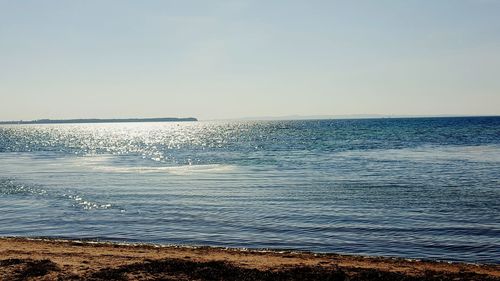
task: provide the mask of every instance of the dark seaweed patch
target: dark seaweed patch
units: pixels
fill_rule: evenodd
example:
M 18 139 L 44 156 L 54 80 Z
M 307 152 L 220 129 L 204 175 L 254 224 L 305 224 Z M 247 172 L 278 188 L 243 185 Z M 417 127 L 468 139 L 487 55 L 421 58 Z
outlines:
M 104 269 L 91 275 L 90 280 L 128 280 L 128 276 L 132 279 L 169 280 L 221 280 L 234 281 L 239 280 L 243 281 L 258 280 L 266 281 L 305 280 L 344 281 L 438 281 L 454 280 L 453 281 L 463 280 L 470 281 L 474 280 L 491 281 L 498 281 L 500 279 L 483 275 L 472 273 L 441 273 L 429 271 L 420 276 L 412 276 L 400 273 L 390 272 L 368 269 L 329 267 L 314 266 L 312 267 L 295 267 L 261 271 L 263 270 L 245 268 L 239 267 L 227 262 L 218 261 L 204 262 L 197 262 L 178 259 L 167 259 L 165 260 L 149 260 L 143 263 L 137 263 L 110 269 Z
M 60 271 L 60 268 L 53 262 L 47 259 L 43 260 L 19 259 L 7 259 L 5 260 L 0 260 L 0 267 L 5 274 L 5 278 L 8 280 L 27 280 L 27 278 L 44 276 L 52 272 L 56 271 Z
M 217 261 L 205 262 L 196 262 L 177 259 L 169 259 L 165 260 L 158 260 L 124 266 L 113 269 L 104 269 L 91 275 L 90 279 L 95 280 L 126 280 L 125 274 L 130 274 L 134 275 L 141 274 L 142 276 L 149 275 L 155 279 L 160 278 L 166 280 L 174 278 L 178 280 L 268 280 L 274 280 L 278 281 L 285 280 L 314 280 L 337 281 L 342 281 L 346 280 L 346 275 L 342 270 L 338 269 L 331 270 L 320 267 L 303 267 L 273 271 L 264 271 L 238 267 L 226 262 Z
M 82 275 L 76 275 L 71 272 L 66 272 L 53 262 L 48 260 L 12 259 L 0 260 L 0 273 L 0 280 L 72 280 L 76 281 L 87 280 L 93 281 L 112 280 L 118 281 L 135 280 L 205 280 L 209 281 L 216 280 L 234 281 L 238 280 L 245 281 L 255 280 L 270 281 L 300 280 L 351 281 L 471 281 L 500 281 L 500 278 L 463 271 L 456 273 L 427 271 L 417 276 L 407 275 L 407 274 L 370 269 L 330 266 L 312 266 L 288 267 L 266 270 L 262 270 L 240 267 L 232 263 L 221 261 L 200 262 L 178 259 L 146 260 L 142 262 L 116 267 L 101 269 L 95 272 L 91 269 Z

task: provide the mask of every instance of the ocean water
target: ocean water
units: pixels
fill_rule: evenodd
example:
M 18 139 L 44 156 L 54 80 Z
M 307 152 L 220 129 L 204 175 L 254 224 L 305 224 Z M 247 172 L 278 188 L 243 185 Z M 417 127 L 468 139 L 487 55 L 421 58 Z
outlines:
M 96 124 L 0 125 L 0 236 L 51 237 L 94 240 L 299 250 L 474 262 L 500 263 L 500 117 L 476 117 L 472 118 L 443 118 L 275 121 Z

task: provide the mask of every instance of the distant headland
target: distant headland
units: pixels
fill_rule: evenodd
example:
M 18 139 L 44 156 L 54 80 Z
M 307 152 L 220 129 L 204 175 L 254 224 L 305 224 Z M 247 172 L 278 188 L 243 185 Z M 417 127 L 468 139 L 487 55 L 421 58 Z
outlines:
M 177 118 L 169 117 L 167 118 L 134 118 L 112 119 L 43 119 L 24 121 L 25 120 L 15 121 L 0 121 L 0 124 L 60 124 L 83 123 L 118 123 L 141 122 L 187 122 L 198 121 L 197 118 L 190 117 L 186 118 Z

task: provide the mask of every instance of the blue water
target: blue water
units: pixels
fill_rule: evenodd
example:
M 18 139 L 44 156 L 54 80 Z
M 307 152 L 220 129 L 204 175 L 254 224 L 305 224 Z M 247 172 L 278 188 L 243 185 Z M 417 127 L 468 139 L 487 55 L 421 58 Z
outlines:
M 342 253 L 423 258 L 458 261 L 500 263 L 500 117 L 477 117 L 473 118 L 437 118 L 289 121 L 205 122 L 169 123 L 14 125 L 0 126 L 0 236 L 40 236 L 118 241 L 258 248 L 292 249 Z

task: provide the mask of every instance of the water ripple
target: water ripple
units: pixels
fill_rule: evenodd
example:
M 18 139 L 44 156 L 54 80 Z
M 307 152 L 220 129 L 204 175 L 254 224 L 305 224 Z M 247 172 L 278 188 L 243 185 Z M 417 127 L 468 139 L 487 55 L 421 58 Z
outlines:
M 446 118 L 224 122 L 121 124 L 9 125 L 0 128 L 0 235 L 40 236 L 102 239 L 106 240 L 264 248 L 282 248 L 332 252 L 498 263 L 500 259 L 500 141 L 500 117 L 479 117 L 475 118 Z

